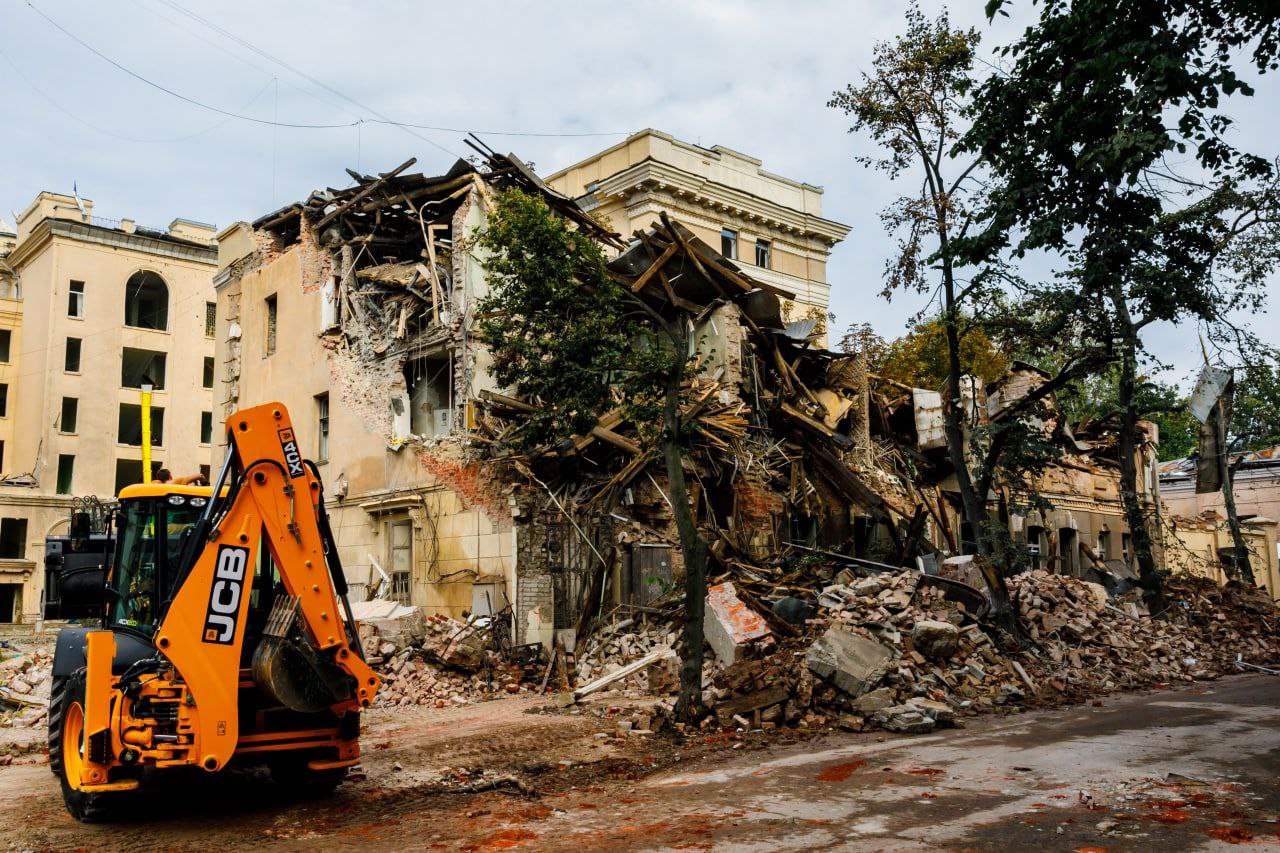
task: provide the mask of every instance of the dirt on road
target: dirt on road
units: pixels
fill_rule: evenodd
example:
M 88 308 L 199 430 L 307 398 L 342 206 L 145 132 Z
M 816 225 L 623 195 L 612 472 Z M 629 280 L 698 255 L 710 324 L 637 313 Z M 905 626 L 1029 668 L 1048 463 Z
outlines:
M 247 846 L 273 850 L 723 849 L 986 850 L 1074 850 L 1237 849 L 1239 844 L 1280 847 L 1280 679 L 1260 675 L 1106 700 L 1103 705 L 976 720 L 966 729 L 905 738 L 876 734 L 832 734 L 809 738 L 717 735 L 680 743 L 657 736 L 616 736 L 616 717 L 603 702 L 575 714 L 538 712 L 539 700 L 519 698 L 442 710 L 414 708 L 370 712 L 366 722 L 364 779 L 343 785 L 332 797 L 313 801 L 291 799 L 260 773 L 246 772 L 172 780 L 133 799 L 117 823 L 87 826 L 74 822 L 64 811 L 56 780 L 35 754 L 0 770 L 0 847 L 11 849 L 200 850 Z M 460 787 L 511 776 L 527 787 L 459 794 Z

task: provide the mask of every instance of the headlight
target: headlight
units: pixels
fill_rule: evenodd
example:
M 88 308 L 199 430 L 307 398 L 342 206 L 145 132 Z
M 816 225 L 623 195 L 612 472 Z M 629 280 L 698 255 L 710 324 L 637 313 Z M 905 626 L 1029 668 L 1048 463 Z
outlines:
M 170 505 L 179 506 L 183 505 L 186 501 L 185 497 L 181 495 L 171 495 L 167 498 Z
M 204 507 L 208 502 L 206 498 L 200 497 L 193 497 L 189 499 L 188 504 L 192 507 L 197 508 Z

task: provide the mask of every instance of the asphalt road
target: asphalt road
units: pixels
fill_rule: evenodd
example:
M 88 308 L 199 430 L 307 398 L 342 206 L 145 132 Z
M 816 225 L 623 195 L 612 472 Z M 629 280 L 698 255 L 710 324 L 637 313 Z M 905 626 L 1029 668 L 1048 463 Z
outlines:
M 861 737 L 835 737 L 777 754 L 646 780 L 620 808 L 575 811 L 571 796 L 528 842 L 553 850 L 559 840 L 581 838 L 584 847 L 670 848 L 696 846 L 727 850 L 1144 850 L 1235 849 L 1239 843 L 1280 847 L 1280 678 L 1250 675 L 1183 689 L 1107 699 L 1104 705 L 984 721 L 965 730 L 867 742 Z
M 201 778 L 148 795 L 120 823 L 84 826 L 65 815 L 55 782 L 42 763 L 0 768 L 0 849 L 337 850 L 948 850 L 1177 850 L 1280 845 L 1280 677 L 1247 676 L 1147 694 L 1112 697 L 1095 706 L 972 721 L 967 728 L 914 737 L 837 734 L 784 745 L 751 737 L 731 749 L 697 748 L 633 737 L 619 747 L 605 737 L 613 723 L 593 717 L 525 713 L 535 703 L 522 699 L 448 710 L 402 709 L 371 715 L 365 781 L 345 785 L 330 799 L 297 803 L 258 777 Z M 537 799 L 502 793 L 442 793 L 436 780 L 460 767 L 523 773 L 542 794 Z M 648 764 L 670 769 L 646 774 Z

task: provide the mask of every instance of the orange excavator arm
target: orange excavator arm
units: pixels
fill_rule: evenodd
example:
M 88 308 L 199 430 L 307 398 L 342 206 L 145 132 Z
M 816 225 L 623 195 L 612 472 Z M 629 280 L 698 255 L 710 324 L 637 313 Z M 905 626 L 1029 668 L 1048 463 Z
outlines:
M 341 716 L 370 705 L 381 681 L 362 658 L 345 595 L 345 583 L 325 514 L 321 483 L 313 467 L 303 459 L 285 406 L 275 403 L 242 410 L 231 416 L 227 423 L 228 455 L 199 533 L 202 543 L 154 636 L 157 649 L 172 663 L 190 691 L 193 754 L 207 771 L 222 768 L 235 752 L 238 738 L 238 691 L 248 609 L 260 549 L 265 547 L 275 565 L 294 616 L 321 661 L 335 668 L 347 681 L 329 709 Z

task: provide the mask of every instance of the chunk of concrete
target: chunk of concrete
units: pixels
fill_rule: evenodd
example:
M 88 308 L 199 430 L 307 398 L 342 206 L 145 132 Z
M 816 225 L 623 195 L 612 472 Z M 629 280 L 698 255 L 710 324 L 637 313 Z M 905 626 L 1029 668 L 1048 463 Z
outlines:
M 910 734 L 922 734 L 931 732 L 936 725 L 935 721 L 920 710 L 910 704 L 893 706 L 877 711 L 873 717 L 874 722 L 889 731 Z
M 815 675 L 833 682 L 835 686 L 853 698 L 859 697 L 874 687 L 887 672 L 893 662 L 894 656 L 891 650 L 877 642 L 833 626 L 810 647 L 806 655 L 806 664 Z
M 876 596 L 888 586 L 890 582 L 878 575 L 874 575 L 862 579 L 853 584 L 853 591 L 860 596 Z
M 865 716 L 896 704 L 896 698 L 894 689 L 890 687 L 880 687 L 857 698 L 853 704 L 855 710 Z
M 954 724 L 956 717 L 954 709 L 945 702 L 922 698 L 911 698 L 906 704 L 915 708 L 931 719 L 938 725 L 949 725 Z
M 952 623 L 932 620 L 920 620 L 914 624 L 911 635 L 913 649 L 926 657 L 938 661 L 943 661 L 952 657 L 959 648 L 959 629 Z
M 352 610 L 357 623 L 370 626 L 375 629 L 379 637 L 400 647 L 407 646 L 422 640 L 425 635 L 425 620 L 419 607 L 407 606 L 389 601 L 375 600 L 352 603 Z
M 763 617 L 743 602 L 737 595 L 734 585 L 730 581 L 708 589 L 704 620 L 705 638 L 719 660 L 726 665 L 731 665 L 739 660 L 741 650 L 751 644 L 770 636 L 771 632 Z

